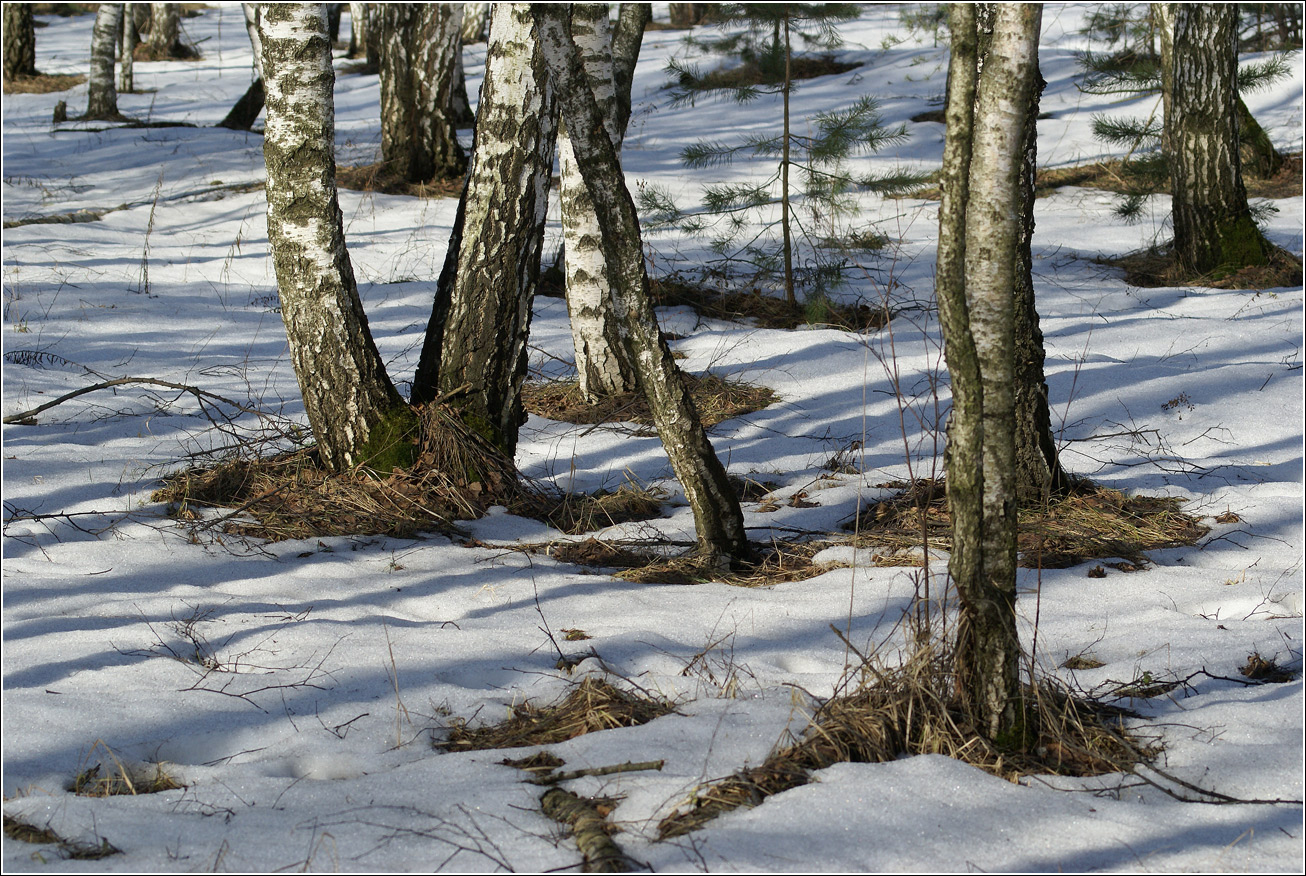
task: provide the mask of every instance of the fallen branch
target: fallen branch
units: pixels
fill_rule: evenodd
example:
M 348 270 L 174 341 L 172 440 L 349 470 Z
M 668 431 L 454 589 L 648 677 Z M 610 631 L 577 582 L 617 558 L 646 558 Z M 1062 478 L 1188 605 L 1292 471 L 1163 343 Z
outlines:
M 606 820 L 596 809 L 593 801 L 587 800 L 561 788 L 552 788 L 543 795 L 541 803 L 544 814 L 556 821 L 571 826 L 578 847 L 584 857 L 583 872 L 597 873 L 630 872 L 635 866 L 608 834 Z
M 153 385 L 189 393 L 202 403 L 207 398 L 230 406 L 240 412 L 254 414 L 261 417 L 269 416 L 264 412 L 243 406 L 233 400 L 193 386 L 149 377 L 119 377 L 75 390 L 30 410 L 4 417 L 3 424 L 27 425 L 36 425 L 36 415 L 72 399 L 93 392 L 114 387 L 133 384 Z
M 628 762 L 609 766 L 588 768 L 549 774 L 532 779 L 532 783 L 542 785 L 554 785 L 558 783 L 586 776 L 602 776 L 625 772 L 652 770 L 660 771 L 664 765 L 664 760 L 643 762 Z

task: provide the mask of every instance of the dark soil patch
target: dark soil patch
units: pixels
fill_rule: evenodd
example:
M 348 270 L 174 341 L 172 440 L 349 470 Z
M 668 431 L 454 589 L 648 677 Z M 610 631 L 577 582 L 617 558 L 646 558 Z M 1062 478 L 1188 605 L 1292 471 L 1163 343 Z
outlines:
M 812 316 L 818 316 L 819 324 L 854 331 L 878 330 L 887 324 L 890 315 L 881 306 L 872 307 L 864 303 L 847 305 L 823 301 L 818 313 L 813 314 L 803 303 L 789 304 L 786 300 L 767 294 L 756 288 L 749 291 L 722 291 L 687 282 L 674 274 L 650 280 L 650 292 L 655 306 L 689 306 L 702 316 L 740 322 L 748 320 L 760 328 L 792 329 L 800 325 L 813 323 Z
M 596 404 L 588 404 L 581 393 L 578 380 L 525 384 L 522 393 L 523 405 L 529 413 L 557 421 L 579 424 L 630 422 L 649 425 L 653 422 L 650 409 L 642 392 L 635 392 L 606 397 Z M 713 374 L 699 376 L 682 373 L 681 378 L 689 390 L 705 427 L 710 427 L 729 419 L 763 409 L 777 400 L 773 391 L 768 388 L 725 379 Z
M 9 94 L 13 93 L 42 94 L 66 91 L 86 81 L 87 77 L 83 74 L 38 74 L 34 76 L 25 76 L 3 79 L 3 93 Z
M 385 161 L 368 165 L 337 167 L 336 178 L 337 186 L 343 189 L 427 198 L 459 198 L 463 188 L 463 179 L 435 180 L 425 183 L 413 183 L 388 169 Z
M 601 678 L 590 676 L 582 680 L 564 699 L 544 707 L 527 702 L 516 706 L 508 719 L 498 724 L 473 728 L 457 722 L 450 729 L 449 737 L 436 746 L 451 752 L 522 747 L 558 743 L 587 733 L 643 724 L 673 711 L 671 703 L 643 694 L 621 690 Z

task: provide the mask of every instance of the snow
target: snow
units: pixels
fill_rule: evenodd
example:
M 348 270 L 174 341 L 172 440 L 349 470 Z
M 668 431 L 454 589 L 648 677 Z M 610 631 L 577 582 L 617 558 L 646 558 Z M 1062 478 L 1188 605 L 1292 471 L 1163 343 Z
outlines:
M 663 759 L 664 769 L 571 780 L 575 792 L 617 798 L 618 843 L 658 871 L 1008 870 L 1295 871 L 1303 857 L 1301 803 L 1215 806 L 1178 802 L 1128 776 L 1007 782 L 938 755 L 830 767 L 798 787 L 674 841 L 655 842 L 657 823 L 709 781 L 756 763 L 805 726 L 816 698 L 833 692 L 849 656 L 829 625 L 893 660 L 918 579 L 914 570 L 872 567 L 864 553 L 833 547 L 820 559 L 852 563 L 805 581 L 758 589 L 632 583 L 511 548 L 568 536 L 499 510 L 465 528 L 485 546 L 468 548 L 441 536 L 328 538 L 263 545 L 203 532 L 195 544 L 148 494 L 188 453 L 225 443 L 191 398 L 136 385 L 87 395 L 39 415 L 39 426 L 4 426 L 3 811 L 77 841 L 108 840 L 123 853 L 95 861 L 63 860 L 54 848 L 3 839 L 5 871 L 329 870 L 545 870 L 579 866 L 575 844 L 538 811 L 539 789 L 501 761 L 530 751 L 445 753 L 431 747 L 452 721 L 495 722 L 524 700 L 550 703 L 587 673 L 674 699 L 677 711 L 639 727 L 599 732 L 548 747 L 572 769 Z M 1086 689 L 1139 677 L 1188 680 L 1165 697 L 1125 701 L 1166 744 L 1161 769 L 1235 798 L 1302 800 L 1303 681 L 1251 687 L 1230 680 L 1253 651 L 1300 671 L 1303 633 L 1303 290 L 1134 289 L 1094 258 L 1130 251 L 1166 235 L 1164 197 L 1138 227 L 1116 222 L 1108 193 L 1068 188 L 1038 202 L 1035 269 L 1055 427 L 1070 469 L 1123 491 L 1178 496 L 1213 529 L 1196 547 L 1155 552 L 1145 571 L 1022 570 L 1019 615 L 1042 668 Z M 262 193 L 261 137 L 208 127 L 51 131 L 53 102 L 84 107 L 85 85 L 64 94 L 4 96 L 4 221 L 111 208 L 98 222 L 12 226 L 3 233 L 5 416 L 104 378 L 133 374 L 186 383 L 304 423 L 275 300 Z M 697 318 L 683 308 L 660 313 L 690 371 L 707 369 L 774 388 L 781 402 L 711 432 L 731 472 L 773 482 L 781 500 L 803 490 L 817 506 L 745 514 L 754 539 L 833 531 L 895 480 L 915 474 L 937 473 L 942 419 L 929 387 L 944 372 L 930 299 L 937 204 L 865 198 L 862 212 L 896 243 L 841 295 L 900 305 L 889 331 L 861 335 L 820 328 L 789 333 Z M 414 369 L 455 203 L 342 191 L 347 241 L 378 346 L 402 389 Z M 691 538 L 693 525 L 656 438 L 630 428 L 577 427 L 530 418 L 517 458 L 526 474 L 585 491 L 637 478 L 672 490 L 666 518 L 601 533 Z M 682 170 L 677 151 L 687 140 L 775 130 L 774 101 L 668 109 L 662 68 L 683 34 L 651 30 L 635 77 L 635 114 L 622 156 L 629 175 L 695 198 L 703 178 Z M 892 124 L 939 105 L 947 52 L 900 25 L 896 8 L 876 5 L 843 31 L 859 71 L 805 83 L 796 93 L 800 114 L 845 106 L 851 95 L 874 94 Z M 138 94 L 119 96 L 127 116 L 213 125 L 249 84 L 249 48 L 238 7 L 223 4 L 183 23 L 206 53 L 198 63 L 137 63 Z M 1044 13 L 1041 163 L 1067 166 L 1111 154 L 1088 134 L 1093 112 L 1147 114 L 1149 100 L 1116 103 L 1075 90 L 1083 6 L 1050 5 Z M 343 73 L 337 80 L 338 153 L 345 164 L 375 161 L 379 150 L 377 78 Z M 85 798 L 67 790 L 78 770 L 110 758 L 160 765 L 186 787 L 150 795 Z M 1303 148 L 1301 58 L 1290 79 L 1247 100 L 1281 150 Z M 92 17 L 40 17 L 37 65 L 44 73 L 85 70 Z M 557 377 L 572 354 L 563 302 L 536 302 L 531 369 Z M 912 122 L 906 145 L 856 161 L 859 170 L 938 166 L 943 126 Z M 704 242 L 668 234 L 651 237 L 653 270 L 693 272 Z M 1302 254 L 1301 197 L 1280 200 L 1266 230 L 1275 243 Z M 185 632 L 201 637 L 218 672 L 170 656 L 195 652 Z M 545 627 L 569 655 L 597 652 L 566 675 Z M 469 93 L 475 94 L 485 47 L 468 47 Z M 1057 669 L 1078 653 L 1103 661 L 1100 669 Z M 722 173 L 742 180 L 767 169 L 738 162 Z M 832 475 L 823 466 L 838 454 L 860 473 Z M 584 629 L 589 641 L 563 642 L 561 629 Z

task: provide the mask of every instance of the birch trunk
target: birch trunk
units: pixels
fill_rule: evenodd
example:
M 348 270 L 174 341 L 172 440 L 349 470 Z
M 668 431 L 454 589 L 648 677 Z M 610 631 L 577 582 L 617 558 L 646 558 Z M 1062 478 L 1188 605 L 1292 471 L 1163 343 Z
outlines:
M 101 4 L 97 12 L 92 33 L 90 71 L 88 83 L 88 106 L 85 119 L 119 120 L 123 118 L 118 110 L 115 80 L 115 54 L 124 8 L 123 4 Z
M 624 325 L 629 351 L 661 439 L 694 513 L 700 554 L 721 567 L 750 554 L 738 500 L 706 435 L 670 351 L 660 336 L 649 296 L 637 215 L 602 113 L 588 84 L 582 60 L 570 33 L 570 15 L 565 5 L 533 4 L 544 53 L 581 172 L 598 215 L 602 241 L 617 312 Z
M 380 68 L 382 155 L 392 171 L 409 182 L 419 183 L 459 177 L 466 170 L 466 158 L 458 142 L 449 112 L 461 11 L 457 4 L 395 3 L 385 5 L 381 11 L 382 47 Z
M 1175 258 L 1187 270 L 1198 274 L 1267 263 L 1270 248 L 1252 219 L 1241 174 L 1237 106 L 1237 8 L 1230 4 L 1175 4 L 1169 73 L 1171 92 L 1165 120 L 1164 144 L 1169 147 Z
M 946 198 L 940 212 L 939 300 L 955 397 L 948 452 L 949 501 L 954 515 L 954 550 L 950 567 L 961 601 L 957 650 L 958 676 L 981 733 L 1002 744 L 1021 742 L 1023 710 L 1020 685 L 1020 647 L 1015 621 L 1016 518 L 1015 431 L 1015 273 L 1020 231 L 1020 177 L 1029 117 L 1030 95 L 1036 76 L 1040 7 L 1029 3 L 999 6 L 990 46 L 978 78 L 967 52 L 976 39 L 971 9 L 953 6 L 954 58 L 951 62 L 944 178 Z M 965 93 L 973 80 L 975 99 Z M 980 387 L 968 384 L 978 375 Z
M 35 64 L 35 30 L 31 3 L 5 3 L 3 7 L 3 76 L 6 80 L 21 77 L 37 75 Z
M 594 403 L 608 396 L 634 391 L 637 385 L 613 303 L 598 218 L 580 171 L 564 124 L 558 142 L 561 177 L 561 205 L 565 247 L 566 295 L 580 388 L 587 402 Z M 582 58 L 588 84 L 604 117 L 606 134 L 618 154 L 623 137 L 618 121 L 608 4 L 587 3 L 573 5 L 571 35 Z
M 254 78 L 246 91 L 218 126 L 236 130 L 250 130 L 263 108 L 266 100 L 262 62 L 262 50 L 259 34 L 259 4 L 251 3 L 241 3 L 246 28 L 253 52 Z
M 526 372 L 526 346 L 539 267 L 556 140 L 556 108 L 528 5 L 503 3 L 494 6 L 491 18 L 485 81 L 481 91 L 471 168 L 455 222 L 415 378 L 411 399 L 418 404 L 463 387 L 470 388 L 453 399 L 463 419 L 511 458 L 524 415 L 519 394 Z
M 267 90 L 267 117 L 264 146 L 267 169 L 268 232 L 291 358 L 323 464 L 334 471 L 363 463 L 387 472 L 394 466 L 406 467 L 412 463 L 415 420 L 392 385 L 369 332 L 346 248 L 335 182 L 333 72 L 323 4 L 264 4 L 260 10 L 260 33 Z

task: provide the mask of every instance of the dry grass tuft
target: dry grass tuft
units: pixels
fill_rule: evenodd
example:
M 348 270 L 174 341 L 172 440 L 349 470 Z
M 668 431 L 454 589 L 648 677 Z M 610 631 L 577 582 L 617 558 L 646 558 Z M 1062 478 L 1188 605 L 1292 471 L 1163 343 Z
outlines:
M 1049 774 L 1086 776 L 1126 771 L 1154 756 L 1157 751 L 1129 735 L 1122 724 L 1127 711 L 1074 697 L 1051 680 L 1026 688 L 1026 723 L 1028 744 L 1016 750 L 1001 749 L 981 738 L 966 717 L 966 712 L 949 692 L 958 689 L 951 656 L 924 648 L 899 668 L 863 664 L 864 682 L 854 693 L 828 700 L 818 708 L 801 740 L 774 752 L 759 766 L 745 769 L 704 789 L 690 804 L 666 817 L 659 825 L 659 839 L 669 839 L 697 830 L 719 815 L 737 808 L 757 806 L 768 796 L 808 783 L 811 772 L 840 762 L 875 763 L 891 761 L 903 755 L 939 754 L 957 759 L 1013 782 L 1027 775 Z
M 643 393 L 637 391 L 608 397 L 594 404 L 587 403 L 580 390 L 579 381 L 571 380 L 527 383 L 522 389 L 522 403 L 529 413 L 556 421 L 580 424 L 631 422 L 647 425 L 652 424 L 651 412 Z M 769 388 L 726 379 L 713 374 L 699 376 L 682 373 L 682 379 L 690 391 L 705 427 L 710 427 L 729 419 L 763 409 L 777 400 L 775 393 Z
M 1148 249 L 1111 259 L 1099 259 L 1100 263 L 1124 269 L 1126 282 L 1141 289 L 1167 286 L 1197 286 L 1209 288 L 1261 290 L 1303 285 L 1303 262 L 1294 255 L 1278 247 L 1272 247 L 1268 265 L 1248 266 L 1232 271 L 1220 269 L 1207 274 L 1195 275 L 1181 269 L 1169 249 Z
M 738 322 L 748 320 L 760 328 L 791 329 L 810 322 L 808 308 L 802 303 L 791 305 L 785 299 L 766 294 L 759 290 L 726 292 L 687 282 L 675 275 L 650 279 L 651 295 L 655 306 L 689 306 L 702 316 Z M 886 325 L 891 315 L 881 306 L 872 307 L 863 303 L 848 305 L 824 301 L 819 309 L 820 324 L 857 332 L 877 330 Z
M 63 858 L 71 860 L 97 860 L 122 852 L 106 839 L 100 838 L 99 843 L 79 842 L 68 840 L 50 829 L 38 827 L 6 813 L 3 817 L 3 829 L 5 837 L 18 841 L 32 844 L 55 845 Z
M 1239 668 L 1239 673 L 1250 680 L 1268 683 L 1284 683 L 1295 679 L 1300 673 L 1279 666 L 1274 657 L 1266 658 L 1257 651 L 1250 653 L 1244 665 Z
M 92 766 L 80 771 L 74 779 L 71 789 L 78 796 L 99 797 L 156 793 L 183 788 L 183 784 L 166 772 L 161 764 L 137 767 L 127 766 L 101 739 L 91 748 L 90 756 L 99 748 L 105 755 Z
M 1084 481 L 1063 496 L 1053 498 L 1047 506 L 1022 509 L 1019 516 L 1018 545 L 1021 566 L 1028 568 L 1064 568 L 1097 558 L 1119 557 L 1138 567 L 1146 563 L 1145 551 L 1193 544 L 1210 530 L 1195 518 L 1181 511 L 1182 499 L 1128 495 Z M 923 524 L 931 548 L 951 550 L 951 522 L 947 507 L 946 486 L 941 482 L 921 481 L 913 486 L 902 484 L 881 485 L 902 488 L 896 496 L 873 505 L 845 528 L 856 529 L 858 546 L 904 549 L 921 545 Z
M 86 81 L 87 77 L 83 74 L 39 74 L 32 76 L 24 76 L 3 79 L 3 93 L 10 94 L 44 94 L 60 92 L 69 90 Z
M 558 743 L 587 733 L 643 724 L 672 711 L 670 703 L 618 689 L 605 680 L 589 676 L 576 685 L 566 697 L 553 705 L 542 706 L 526 703 L 516 706 L 508 719 L 498 724 L 473 729 L 459 723 L 453 726 L 448 739 L 437 746 L 449 751 L 463 751 L 522 747 Z
M 543 515 L 544 519 L 556 528 L 569 534 L 581 534 L 626 522 L 648 520 L 661 516 L 663 503 L 669 496 L 664 489 L 626 483 L 614 491 L 600 490 L 591 494 L 564 494 L 557 500 L 557 504 Z
M 350 190 L 427 198 L 459 198 L 463 187 L 463 179 L 434 180 L 424 183 L 414 183 L 388 169 L 384 161 L 368 165 L 337 167 L 336 178 L 337 187 Z

